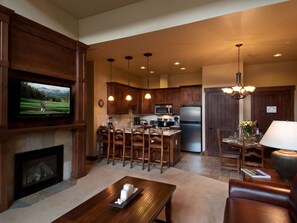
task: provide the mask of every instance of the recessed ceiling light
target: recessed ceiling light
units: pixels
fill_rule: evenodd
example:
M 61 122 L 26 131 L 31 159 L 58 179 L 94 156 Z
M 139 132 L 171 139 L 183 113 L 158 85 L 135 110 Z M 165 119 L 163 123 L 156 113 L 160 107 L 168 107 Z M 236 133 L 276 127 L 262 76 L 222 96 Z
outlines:
M 180 62 L 175 62 L 174 65 L 180 65 Z
M 187 70 L 185 69 L 187 68 L 184 67 L 180 68 L 180 70 Z
M 281 57 L 283 55 L 279 53 L 278 53 L 273 56 L 275 57 Z
M 143 70 L 147 68 L 145 66 L 142 66 L 139 68 Z
M 155 72 L 151 70 L 150 72 L 151 74 L 155 73 Z

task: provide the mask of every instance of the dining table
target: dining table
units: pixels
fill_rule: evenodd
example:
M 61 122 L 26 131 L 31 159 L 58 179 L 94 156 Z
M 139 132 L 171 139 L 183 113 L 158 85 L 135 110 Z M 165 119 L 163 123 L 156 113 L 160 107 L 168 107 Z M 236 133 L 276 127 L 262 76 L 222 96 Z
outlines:
M 264 168 L 264 147 L 258 142 L 260 141 L 255 141 L 255 138 L 246 139 L 235 137 L 229 137 L 227 138 L 223 138 L 221 142 L 229 146 L 228 147 L 228 148 L 233 149 L 239 150 L 239 151 L 241 158 L 241 165 L 242 167 L 249 166 L 253 168 L 258 167 Z
M 257 147 L 262 148 L 262 145 L 258 142 L 254 140 L 249 139 L 245 140 L 242 139 L 242 137 L 227 137 L 222 139 L 222 142 L 228 145 L 232 148 L 236 149 L 240 149 L 240 151 L 243 147 L 244 146 L 246 148 L 252 148 Z

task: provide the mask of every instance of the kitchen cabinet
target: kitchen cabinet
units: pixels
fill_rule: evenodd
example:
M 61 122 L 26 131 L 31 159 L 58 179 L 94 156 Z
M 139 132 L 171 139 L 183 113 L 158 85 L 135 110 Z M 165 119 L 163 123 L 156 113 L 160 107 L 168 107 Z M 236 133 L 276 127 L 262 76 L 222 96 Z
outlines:
M 171 102 L 173 106 L 173 114 L 178 115 L 180 111 L 179 112 L 181 104 L 180 97 L 180 88 L 175 88 L 171 90 L 170 91 L 169 93 L 171 97 Z
M 140 113 L 140 104 L 139 100 L 140 94 L 140 89 L 134 88 L 123 84 L 112 82 L 108 83 L 107 84 L 107 94 L 108 96 L 111 92 L 114 97 L 114 101 L 107 101 L 107 113 L 108 115 L 117 114 L 128 114 L 129 112 L 129 108 L 131 107 L 133 113 L 138 114 Z M 128 93 L 132 96 L 132 100 L 127 102 L 126 97 Z
M 180 89 L 180 105 L 190 105 L 194 104 L 197 105 L 201 105 L 202 103 L 202 86 L 200 85 L 196 85 L 194 86 L 182 86 Z
M 107 83 L 107 87 L 108 97 L 110 93 L 111 94 L 112 94 L 114 98 L 114 101 L 107 101 L 107 113 L 108 115 L 115 114 L 128 114 L 129 110 L 128 109 L 128 101 L 125 100 L 126 94 L 128 93 L 128 89 L 127 86 L 121 84 L 115 83 Z
M 141 113 L 140 112 L 140 90 L 136 88 L 129 87 L 128 92 L 132 97 L 132 99 L 129 103 L 128 101 L 128 107 L 131 107 L 132 109 L 132 113 L 137 114 Z
M 152 100 L 154 104 L 164 104 L 164 90 L 162 89 L 154 89 L 154 91 L 153 89 L 151 93 L 152 97 Z
M 178 116 L 179 110 L 181 105 L 189 105 L 193 104 L 200 105 L 202 104 L 202 89 L 201 85 L 190 86 L 186 86 L 171 88 L 154 89 L 150 89 L 151 99 L 145 99 L 144 97 L 147 92 L 147 89 L 141 89 L 127 86 L 128 85 L 112 82 L 107 83 L 108 91 L 108 95 L 111 90 L 116 101 L 111 102 L 107 101 L 107 111 L 108 115 L 117 114 L 129 114 L 129 108 L 131 108 L 134 114 L 154 114 L 154 105 L 159 104 L 172 104 L 173 108 L 173 114 Z M 133 99 L 129 102 L 125 100 L 126 96 L 129 92 Z
M 152 97 L 151 99 L 146 99 L 144 98 L 146 93 L 147 93 L 147 90 L 141 90 L 141 100 L 140 98 L 141 104 L 141 113 L 144 114 L 153 114 L 154 112 L 154 97 L 153 97 L 154 95 L 152 90 L 150 90 L 150 93 Z

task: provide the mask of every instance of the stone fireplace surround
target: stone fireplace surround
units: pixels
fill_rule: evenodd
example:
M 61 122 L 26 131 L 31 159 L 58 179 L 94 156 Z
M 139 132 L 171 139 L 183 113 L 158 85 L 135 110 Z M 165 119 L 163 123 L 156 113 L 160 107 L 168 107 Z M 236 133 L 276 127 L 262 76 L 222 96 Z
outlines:
M 54 131 L 49 131 L 34 133 L 21 134 L 17 134 L 14 136 L 10 136 L 8 140 L 6 145 L 6 149 L 7 153 L 6 152 L 7 173 L 6 171 L 7 177 L 7 193 L 8 203 L 11 204 L 14 200 L 14 157 L 16 153 L 19 153 L 36 150 L 43 148 L 51 147 L 57 145 L 64 145 L 64 151 L 63 180 L 71 179 L 72 161 L 72 134 L 71 130 L 56 130 Z

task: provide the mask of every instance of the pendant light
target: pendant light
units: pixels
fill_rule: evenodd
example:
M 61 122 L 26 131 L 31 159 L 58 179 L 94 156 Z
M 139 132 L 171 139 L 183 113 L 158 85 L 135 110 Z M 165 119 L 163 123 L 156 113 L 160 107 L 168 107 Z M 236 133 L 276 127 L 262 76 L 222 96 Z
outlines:
M 110 82 L 112 82 L 112 64 L 115 60 L 112 58 L 108 58 L 107 61 L 110 62 Z M 114 97 L 112 95 L 112 86 L 111 88 L 110 86 L 109 91 L 108 101 L 114 101 Z
M 127 101 L 131 101 L 132 100 L 132 96 L 130 94 L 130 84 L 129 86 L 130 82 L 130 73 L 128 73 L 128 95 L 127 93 L 126 99 Z M 130 67 L 130 60 L 134 59 L 133 58 L 132 56 L 126 56 L 125 58 L 128 62 L 128 71 Z
M 149 92 L 149 71 L 150 73 L 149 64 L 149 57 L 152 56 L 152 53 L 144 53 L 144 56 L 147 57 L 147 93 L 145 95 L 145 99 L 151 99 L 151 96 Z
M 240 63 L 240 47 L 244 44 L 237 44 L 234 46 L 238 47 L 238 70 L 236 74 L 236 85 L 231 88 L 222 88 L 222 91 L 226 94 L 237 100 L 245 98 L 248 95 L 252 93 L 255 89 L 255 87 L 253 86 L 246 86 L 244 87 L 241 83 Z

